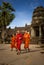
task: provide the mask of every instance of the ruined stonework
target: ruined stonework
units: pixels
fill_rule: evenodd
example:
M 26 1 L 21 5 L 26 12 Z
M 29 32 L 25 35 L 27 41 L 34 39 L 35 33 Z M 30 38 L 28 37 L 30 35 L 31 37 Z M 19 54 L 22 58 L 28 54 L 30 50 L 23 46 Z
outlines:
M 32 18 L 31 31 L 31 38 L 33 38 L 33 41 L 34 39 L 36 43 L 44 43 L 44 7 L 40 6 L 41 7 L 36 7 L 38 8 L 34 9 Z

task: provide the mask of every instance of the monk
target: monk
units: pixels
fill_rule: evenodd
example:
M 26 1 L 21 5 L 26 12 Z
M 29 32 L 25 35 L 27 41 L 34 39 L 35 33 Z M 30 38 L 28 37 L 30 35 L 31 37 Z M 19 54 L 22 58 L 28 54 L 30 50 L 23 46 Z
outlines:
M 22 35 L 18 29 L 16 36 L 17 46 L 17 54 L 20 54 L 21 47 L 22 41 Z
M 17 48 L 16 38 L 14 34 L 13 34 L 11 38 L 11 52 L 13 49 L 14 48 L 18 49 Z
M 24 40 L 24 47 L 27 52 L 27 48 L 29 52 L 30 49 L 29 48 L 30 39 L 30 35 L 29 32 L 25 31 L 23 38 Z

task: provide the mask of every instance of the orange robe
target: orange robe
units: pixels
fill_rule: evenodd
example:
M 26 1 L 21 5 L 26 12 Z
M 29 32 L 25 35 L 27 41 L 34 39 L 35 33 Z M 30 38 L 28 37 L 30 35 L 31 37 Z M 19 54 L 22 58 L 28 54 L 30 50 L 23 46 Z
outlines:
M 16 35 L 17 47 L 18 50 L 22 49 L 20 48 L 22 43 L 22 34 L 20 33 Z
M 25 48 L 29 48 L 30 36 L 30 34 L 26 33 L 25 32 L 23 37 L 24 39 L 24 44 L 25 42 L 24 47 Z
M 14 36 L 12 37 L 11 38 L 11 48 L 17 48 L 16 37 Z

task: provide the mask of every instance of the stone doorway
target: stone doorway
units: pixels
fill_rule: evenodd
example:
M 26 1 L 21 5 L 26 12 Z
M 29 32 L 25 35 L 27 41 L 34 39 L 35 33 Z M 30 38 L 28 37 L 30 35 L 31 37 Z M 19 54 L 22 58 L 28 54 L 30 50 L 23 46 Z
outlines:
M 44 43 L 44 25 L 41 26 L 41 31 L 42 35 L 41 38 L 41 42 Z
M 34 28 L 35 32 L 35 36 L 38 37 L 39 37 L 39 26 L 35 26 Z

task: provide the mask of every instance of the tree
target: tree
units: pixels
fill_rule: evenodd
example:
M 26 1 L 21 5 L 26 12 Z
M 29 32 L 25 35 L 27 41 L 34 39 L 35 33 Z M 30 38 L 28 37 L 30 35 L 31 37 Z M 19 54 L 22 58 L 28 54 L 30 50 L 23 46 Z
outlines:
M 4 33 L 6 29 L 6 25 L 7 27 L 12 21 L 15 17 L 15 16 L 14 14 L 15 10 L 11 5 L 11 4 L 7 2 L 3 2 L 1 6 L 0 7 L 0 30 L 4 31 L 2 32 Z
M 15 11 L 12 7 L 10 3 L 3 2 L 2 6 L 0 6 L 0 27 L 4 27 L 4 28 L 11 23 L 14 18 L 15 18 L 15 15 L 12 13 Z

